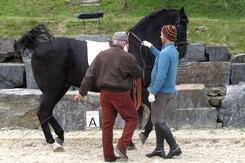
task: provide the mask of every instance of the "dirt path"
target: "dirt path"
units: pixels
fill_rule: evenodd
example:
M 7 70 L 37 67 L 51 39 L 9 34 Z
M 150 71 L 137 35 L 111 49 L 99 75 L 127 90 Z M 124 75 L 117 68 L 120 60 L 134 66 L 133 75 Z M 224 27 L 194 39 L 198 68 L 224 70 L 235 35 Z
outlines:
M 0 163 L 44 163 L 48 162 L 57 163 L 79 163 L 104 162 L 102 153 L 101 134 L 101 130 L 81 131 L 66 132 L 65 135 L 64 152 L 53 152 L 50 146 L 45 143 L 43 133 L 39 130 L 16 129 L 2 128 L 0 131 Z M 182 130 L 172 131 L 178 143 L 181 147 L 183 151 L 183 155 L 167 161 L 158 157 L 150 158 L 145 157 L 145 154 L 154 150 L 155 144 L 155 136 L 154 132 L 151 133 L 149 138 L 144 146 L 141 145 L 138 137 L 139 129 L 135 133 L 133 139 L 137 147 L 137 150 L 133 150 L 126 152 L 129 158 L 128 163 L 145 163 L 172 162 L 186 163 L 187 162 L 195 163 L 204 162 L 230 162 L 245 163 L 245 131 L 238 129 L 213 129 L 215 130 L 206 129 L 204 130 Z M 122 130 L 116 130 L 114 133 L 114 143 L 116 146 L 116 141 L 120 136 Z M 116 162 L 127 162 L 122 159 Z M 165 151 L 168 151 L 167 146 Z

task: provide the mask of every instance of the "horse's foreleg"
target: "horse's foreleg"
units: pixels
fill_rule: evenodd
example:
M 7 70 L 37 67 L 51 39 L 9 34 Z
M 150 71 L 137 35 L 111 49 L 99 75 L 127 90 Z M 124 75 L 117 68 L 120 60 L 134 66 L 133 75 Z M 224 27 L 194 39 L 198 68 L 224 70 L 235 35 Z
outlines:
M 140 133 L 144 135 L 141 135 L 141 138 L 142 136 L 144 140 L 142 141 L 143 145 L 145 141 L 148 137 L 153 128 L 153 125 L 151 121 L 151 112 L 150 114 L 150 115 L 144 128 L 144 132 Z M 151 104 L 148 100 L 148 97 L 149 93 L 147 89 L 146 88 L 142 88 L 142 101 L 150 110 L 151 111 Z

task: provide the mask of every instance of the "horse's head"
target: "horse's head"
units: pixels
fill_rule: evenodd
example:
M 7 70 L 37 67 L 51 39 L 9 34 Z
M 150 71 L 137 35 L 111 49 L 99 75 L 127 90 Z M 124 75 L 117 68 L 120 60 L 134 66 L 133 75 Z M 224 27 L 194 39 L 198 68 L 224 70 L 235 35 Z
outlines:
M 187 25 L 189 22 L 188 18 L 185 12 L 183 7 L 182 7 L 179 12 L 179 16 L 177 21 L 175 25 L 177 29 L 177 41 L 175 42 L 175 46 L 176 45 L 179 52 L 179 58 L 181 59 L 186 55 L 187 45 L 188 44 L 187 41 Z
M 187 37 L 187 25 L 189 21 L 184 9 L 184 7 L 183 6 L 180 10 L 174 9 L 161 9 L 153 12 L 141 19 L 135 26 L 130 29 L 129 28 L 129 33 L 133 32 L 136 35 L 142 40 L 146 40 L 150 42 L 157 48 L 160 50 L 162 46 L 161 39 L 160 41 L 161 28 L 165 25 L 175 25 L 177 28 L 177 40 L 175 43 L 179 52 L 179 57 L 180 59 L 184 57 L 186 53 Z M 142 53 L 142 49 L 140 50 L 140 42 L 133 35 L 129 35 L 129 51 L 137 57 L 140 53 L 141 50 Z M 147 62 L 149 60 L 154 62 L 154 57 L 150 55 L 150 56 L 146 58 Z M 147 51 L 148 50 L 143 50 L 143 51 Z
M 152 43 L 156 48 L 160 50 L 162 46 L 162 43 L 160 38 L 161 32 L 161 28 L 165 25 L 176 25 L 178 34 L 177 35 L 177 39 L 176 43 L 179 53 L 179 57 L 182 58 L 185 56 L 186 52 L 187 27 L 188 19 L 185 13 L 184 8 L 181 8 L 181 10 L 173 9 L 161 9 L 153 12 L 143 18 L 133 27 L 129 29 L 129 47 L 128 51 L 135 56 L 140 64 L 144 71 L 143 77 L 147 86 L 150 82 L 150 74 L 155 60 L 154 56 L 150 54 L 150 50 L 146 47 L 142 47 L 140 40 L 146 40 Z M 134 33 L 139 39 L 137 39 L 134 35 L 130 34 L 130 33 Z

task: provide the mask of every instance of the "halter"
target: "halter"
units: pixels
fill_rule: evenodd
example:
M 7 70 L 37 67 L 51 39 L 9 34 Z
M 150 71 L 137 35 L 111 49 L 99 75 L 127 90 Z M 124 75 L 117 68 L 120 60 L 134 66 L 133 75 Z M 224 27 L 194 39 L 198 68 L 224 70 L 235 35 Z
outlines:
M 180 23 L 180 21 L 182 21 L 186 23 L 188 22 L 188 20 L 180 18 L 180 16 L 179 16 L 175 24 L 176 27 L 179 27 Z
M 179 48 L 182 48 L 188 45 L 189 45 L 189 43 L 185 41 L 178 41 L 180 42 L 175 42 L 175 46 Z M 180 16 L 179 16 L 175 24 L 175 25 L 177 28 L 178 29 L 180 25 L 180 22 L 183 21 L 183 22 L 188 23 L 188 20 L 180 18 Z

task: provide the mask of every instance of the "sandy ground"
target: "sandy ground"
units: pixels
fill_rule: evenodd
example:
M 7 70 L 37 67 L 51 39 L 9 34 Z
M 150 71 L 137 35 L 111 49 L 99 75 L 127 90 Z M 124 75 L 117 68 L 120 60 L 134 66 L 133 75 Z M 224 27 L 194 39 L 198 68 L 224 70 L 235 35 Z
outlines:
M 81 163 L 104 162 L 102 153 L 101 134 L 101 130 L 97 129 L 86 131 L 79 131 L 65 132 L 64 152 L 53 152 L 51 146 L 46 144 L 44 138 L 42 131 L 38 130 L 31 130 L 19 128 L 2 128 L 0 131 L 0 163 L 44 163 L 48 162 L 53 163 Z M 155 147 L 155 136 L 154 132 L 151 133 L 149 138 L 143 147 L 141 144 L 138 135 L 141 130 L 136 130 L 133 139 L 137 147 L 137 150 L 131 150 L 127 152 L 129 158 L 128 161 L 121 159 L 115 162 L 146 163 L 171 162 L 175 163 L 182 162 L 184 163 L 189 162 L 194 163 L 205 162 L 232 162 L 245 163 L 245 130 L 237 129 L 195 129 L 188 129 L 184 130 L 180 130 L 172 131 L 178 143 L 182 149 L 183 153 L 182 155 L 170 160 L 164 160 L 159 157 L 149 158 L 145 157 L 145 154 L 151 152 Z M 114 145 L 116 145 L 117 139 L 120 137 L 122 130 L 114 130 Z M 168 150 L 167 144 L 165 148 L 167 152 Z

